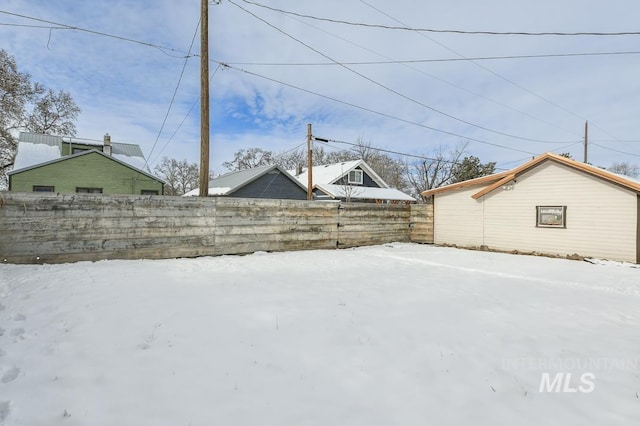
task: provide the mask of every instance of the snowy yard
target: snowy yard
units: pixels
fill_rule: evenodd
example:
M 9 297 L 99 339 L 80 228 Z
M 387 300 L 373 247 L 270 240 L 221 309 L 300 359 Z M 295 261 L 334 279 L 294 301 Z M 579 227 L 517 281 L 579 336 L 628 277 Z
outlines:
M 255 254 L 247 256 L 149 261 L 116 261 L 36 266 L 0 265 L 0 424 L 11 425 L 275 425 L 534 425 L 551 424 L 634 425 L 640 423 L 640 268 L 613 262 L 594 263 L 470 251 L 408 244 L 393 244 L 350 250 Z M 563 380 L 557 387 L 539 390 L 543 375 Z

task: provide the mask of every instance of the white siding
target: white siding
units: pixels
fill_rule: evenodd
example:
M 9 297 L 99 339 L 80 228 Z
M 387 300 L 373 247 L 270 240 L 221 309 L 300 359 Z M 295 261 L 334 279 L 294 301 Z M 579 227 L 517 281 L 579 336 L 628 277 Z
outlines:
M 527 252 L 534 251 L 547 254 L 569 255 L 575 253 L 586 256 L 636 262 L 636 237 L 638 203 L 637 194 L 613 184 L 558 163 L 548 161 L 517 177 L 513 190 L 507 191 L 499 188 L 478 200 L 471 199 L 472 195 L 484 187 L 476 186 L 467 189 L 453 190 L 436 195 L 434 215 L 434 239 L 436 244 L 454 244 L 462 246 L 476 246 L 485 245 L 493 249 L 509 251 L 516 250 Z M 536 206 L 567 206 L 566 228 L 536 228 Z
M 576 253 L 580 255 L 636 262 L 637 195 L 633 192 L 552 161 L 548 161 L 518 177 L 512 191 L 497 190 L 485 196 L 485 245 L 502 250 L 511 250 L 515 249 L 563 255 Z M 567 206 L 566 229 L 536 227 L 536 209 L 538 205 L 555 206 Z
M 483 200 L 475 200 L 470 197 L 485 186 L 479 185 L 457 190 L 451 190 L 435 196 L 434 207 L 434 244 L 455 244 L 461 246 L 479 246 L 483 244 Z

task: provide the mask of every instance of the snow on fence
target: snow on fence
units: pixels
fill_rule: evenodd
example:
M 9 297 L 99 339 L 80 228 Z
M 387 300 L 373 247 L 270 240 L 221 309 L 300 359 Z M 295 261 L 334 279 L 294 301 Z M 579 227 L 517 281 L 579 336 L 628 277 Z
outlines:
M 275 251 L 342 248 L 399 241 L 433 243 L 433 211 L 431 205 L 383 205 L 252 199 L 117 195 L 17 193 L 0 193 L 0 260 L 9 263 L 54 263 L 108 259 L 152 259 L 250 253 L 257 251 Z

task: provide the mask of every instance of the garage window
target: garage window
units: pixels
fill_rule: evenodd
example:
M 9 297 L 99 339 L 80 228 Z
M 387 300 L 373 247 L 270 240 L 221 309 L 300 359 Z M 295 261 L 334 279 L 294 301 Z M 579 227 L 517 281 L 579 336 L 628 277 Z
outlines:
M 561 228 L 566 228 L 566 206 L 536 206 L 537 215 L 536 226 L 538 227 Z

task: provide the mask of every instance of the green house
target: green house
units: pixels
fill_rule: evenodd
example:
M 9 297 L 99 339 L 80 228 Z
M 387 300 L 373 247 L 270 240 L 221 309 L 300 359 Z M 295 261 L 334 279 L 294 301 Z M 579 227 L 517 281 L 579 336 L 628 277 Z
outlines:
M 130 194 L 163 195 L 164 182 L 150 173 L 145 165 L 145 160 L 139 145 L 112 143 L 106 134 L 103 144 L 95 144 L 90 142 L 64 141 L 62 137 L 29 133 L 20 133 L 18 148 L 13 170 L 9 172 L 9 190 L 17 192 L 99 193 L 110 194 Z

